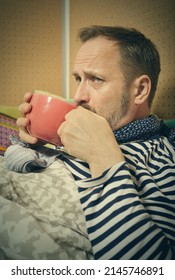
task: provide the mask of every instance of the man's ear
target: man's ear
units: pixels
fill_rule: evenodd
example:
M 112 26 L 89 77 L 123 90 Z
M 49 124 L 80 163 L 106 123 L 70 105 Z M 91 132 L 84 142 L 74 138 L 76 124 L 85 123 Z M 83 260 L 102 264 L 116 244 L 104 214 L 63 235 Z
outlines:
M 151 87 L 151 82 L 150 78 L 146 75 L 143 75 L 137 78 L 136 79 L 134 83 L 134 91 L 135 97 L 134 95 L 135 100 L 135 104 L 138 105 L 144 103 L 148 98 L 150 93 Z

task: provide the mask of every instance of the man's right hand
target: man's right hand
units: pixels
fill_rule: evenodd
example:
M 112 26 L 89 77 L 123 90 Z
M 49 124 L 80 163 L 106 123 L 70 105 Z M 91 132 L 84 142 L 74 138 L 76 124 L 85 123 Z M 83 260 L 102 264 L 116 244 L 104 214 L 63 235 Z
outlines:
M 27 130 L 27 126 L 28 126 L 30 122 L 29 119 L 26 118 L 26 114 L 30 112 L 32 108 L 31 104 L 29 103 L 31 99 L 32 95 L 33 94 L 29 92 L 24 95 L 24 103 L 23 103 L 19 106 L 19 110 L 22 116 L 23 117 L 18 118 L 16 123 L 19 128 L 19 136 L 21 140 L 29 143 L 30 144 L 36 144 L 38 143 L 38 139 L 30 135 Z

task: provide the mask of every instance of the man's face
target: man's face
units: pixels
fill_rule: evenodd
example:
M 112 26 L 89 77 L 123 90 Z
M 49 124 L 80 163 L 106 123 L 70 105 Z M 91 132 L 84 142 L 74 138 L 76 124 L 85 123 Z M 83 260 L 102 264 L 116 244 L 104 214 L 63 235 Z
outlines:
M 100 37 L 90 40 L 83 44 L 77 54 L 75 61 L 73 73 L 78 84 L 78 88 L 74 98 L 77 105 L 88 109 L 107 119 L 112 129 L 115 130 L 123 124 L 123 119 L 127 119 L 127 114 L 129 114 L 130 100 L 130 94 L 128 89 L 126 88 L 124 75 L 123 75 L 120 63 L 120 54 L 117 45 L 113 42 L 101 37 Z

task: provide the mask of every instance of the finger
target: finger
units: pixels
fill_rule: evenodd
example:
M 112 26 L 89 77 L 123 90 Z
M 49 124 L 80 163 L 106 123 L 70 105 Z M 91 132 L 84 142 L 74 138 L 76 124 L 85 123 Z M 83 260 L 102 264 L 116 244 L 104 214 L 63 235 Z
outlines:
M 65 122 L 63 122 L 60 126 L 57 131 L 57 133 L 61 139 L 61 137 L 65 124 Z
M 19 128 L 19 136 L 21 140 L 27 142 L 31 144 L 35 144 L 39 141 L 38 140 L 37 138 L 30 135 L 27 130 L 27 126 L 28 126 L 30 122 L 29 119 L 25 118 L 20 118 L 18 119 L 17 119 L 16 123 Z
M 16 122 L 17 126 L 22 129 L 26 129 L 26 128 L 29 124 L 30 123 L 29 119 L 25 118 L 18 118 Z
M 33 93 L 29 92 L 27 92 L 26 94 L 25 92 L 24 99 L 23 98 L 24 102 L 30 102 L 30 101 L 32 97 Z
M 30 144 L 34 144 L 38 143 L 38 139 L 37 138 L 32 136 L 33 135 L 28 134 L 27 130 L 25 130 L 19 129 L 19 136 L 21 140 L 26 142 Z
M 32 107 L 32 105 L 28 103 L 23 103 L 18 107 L 19 111 L 23 117 L 28 113 L 31 111 Z

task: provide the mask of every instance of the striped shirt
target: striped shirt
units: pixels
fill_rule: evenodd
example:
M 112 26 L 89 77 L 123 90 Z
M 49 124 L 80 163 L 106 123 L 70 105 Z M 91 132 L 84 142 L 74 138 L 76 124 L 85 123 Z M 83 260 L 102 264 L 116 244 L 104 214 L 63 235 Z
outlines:
M 139 259 L 175 259 L 175 142 L 162 135 L 158 129 L 151 134 L 145 132 L 149 125 L 145 124 L 142 129 L 144 132 L 132 139 L 125 141 L 119 140 L 120 147 L 126 160 L 113 166 L 97 178 L 92 178 L 88 164 L 81 160 L 70 157 L 61 152 L 59 156 L 65 163 L 73 175 L 80 195 L 80 200 L 86 220 L 88 233 L 92 246 L 94 257 L 96 259 L 124 259 L 122 260 Z M 132 129 L 129 129 L 131 133 L 127 135 L 133 134 Z
M 81 161 L 70 160 L 66 159 L 66 164 L 76 179 L 76 183 L 80 194 L 80 199 L 87 223 L 87 229 L 92 246 L 95 259 L 175 259 L 175 150 L 166 138 L 137 143 L 130 143 L 120 146 L 125 157 L 126 161 L 116 165 L 102 174 L 99 178 L 91 179 L 88 167 Z
M 175 141 L 175 132 L 168 130 L 166 126 L 154 116 L 151 116 L 142 120 L 138 120 L 114 132 L 115 137 L 119 144 L 125 158 L 124 162 L 117 164 L 105 172 L 98 178 L 92 179 L 90 173 L 88 166 L 84 162 L 72 160 L 65 161 L 75 178 L 79 191 L 81 204 L 86 218 L 88 234 L 91 242 L 95 259 L 123 259 L 127 260 L 132 259 L 175 259 Z

